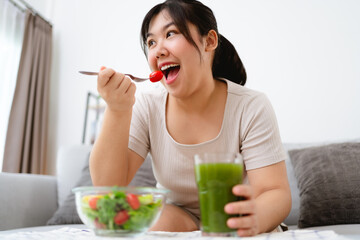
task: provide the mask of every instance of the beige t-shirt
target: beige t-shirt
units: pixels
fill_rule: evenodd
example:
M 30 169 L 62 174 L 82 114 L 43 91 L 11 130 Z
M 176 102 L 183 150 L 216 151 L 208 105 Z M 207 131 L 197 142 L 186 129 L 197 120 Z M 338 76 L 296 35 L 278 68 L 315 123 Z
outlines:
M 176 142 L 167 131 L 165 115 L 167 93 L 166 89 L 157 89 L 149 93 L 145 93 L 138 97 L 134 106 L 130 132 L 129 148 L 144 158 L 151 152 L 153 169 L 158 188 L 168 189 L 172 192 L 168 196 L 169 201 L 185 208 L 198 216 L 200 215 L 197 188 L 194 173 L 194 154 L 204 152 L 241 152 L 244 160 L 246 171 L 266 166 L 285 160 L 286 156 L 280 138 L 276 117 L 269 101 L 264 94 L 247 88 L 224 79 L 227 84 L 227 98 L 221 130 L 216 138 L 199 144 L 187 145 Z

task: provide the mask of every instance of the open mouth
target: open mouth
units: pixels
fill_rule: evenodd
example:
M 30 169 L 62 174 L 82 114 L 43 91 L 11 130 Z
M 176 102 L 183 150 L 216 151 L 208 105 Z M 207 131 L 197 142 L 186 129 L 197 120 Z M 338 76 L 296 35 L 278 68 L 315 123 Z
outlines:
M 176 77 L 180 69 L 180 65 L 178 64 L 168 64 L 170 65 L 166 65 L 161 67 L 161 71 L 162 71 L 167 80 L 170 79 L 172 79 Z

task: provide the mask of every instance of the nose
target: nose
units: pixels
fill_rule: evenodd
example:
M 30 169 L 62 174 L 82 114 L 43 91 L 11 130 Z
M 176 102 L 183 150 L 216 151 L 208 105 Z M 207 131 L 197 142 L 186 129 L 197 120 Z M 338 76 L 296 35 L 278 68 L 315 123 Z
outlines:
M 157 48 L 156 51 L 156 58 L 159 59 L 162 57 L 166 56 L 168 53 L 167 49 L 166 48 L 163 44 L 162 42 L 159 42 L 156 47 Z
M 156 57 L 157 59 L 161 59 L 159 58 L 165 56 L 166 55 L 162 53 L 161 54 L 157 54 Z

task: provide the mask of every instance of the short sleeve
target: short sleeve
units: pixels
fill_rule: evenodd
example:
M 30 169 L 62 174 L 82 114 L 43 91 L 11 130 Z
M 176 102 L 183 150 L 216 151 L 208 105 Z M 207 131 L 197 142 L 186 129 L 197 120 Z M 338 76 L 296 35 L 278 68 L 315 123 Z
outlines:
M 143 95 L 139 95 L 136 99 L 133 109 L 132 118 L 130 128 L 129 144 L 128 147 L 135 152 L 141 156 L 145 159 L 149 151 L 150 146 L 149 135 L 149 108 L 146 99 Z
M 240 131 L 241 152 L 245 163 L 246 169 L 249 170 L 267 166 L 282 161 L 286 159 L 286 154 L 282 144 L 277 121 L 272 105 L 266 96 L 262 93 L 258 93 L 251 97 L 246 104 L 241 122 Z

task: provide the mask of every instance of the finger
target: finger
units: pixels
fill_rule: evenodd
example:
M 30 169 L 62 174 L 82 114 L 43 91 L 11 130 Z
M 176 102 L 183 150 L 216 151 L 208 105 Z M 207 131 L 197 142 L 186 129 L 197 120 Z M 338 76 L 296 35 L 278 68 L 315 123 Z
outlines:
M 239 185 L 235 185 L 232 190 L 234 195 L 244 197 L 247 199 L 249 199 L 253 198 L 253 190 L 251 186 L 250 185 L 246 185 L 240 184 Z
M 106 85 L 105 88 L 112 91 L 118 89 L 122 82 L 125 78 L 125 75 L 121 73 L 117 72 L 115 72 Z
M 255 227 L 256 223 L 254 215 L 246 215 L 248 216 L 244 216 L 235 218 L 230 218 L 227 220 L 227 224 L 229 228 L 240 229 L 246 229 Z
M 98 75 L 98 85 L 99 87 L 103 87 L 108 84 L 108 81 L 109 83 L 111 77 L 115 74 L 115 71 L 113 69 L 109 68 L 105 68 L 104 70 L 102 67 Z
M 227 214 L 254 214 L 255 212 L 255 201 L 251 200 L 241 200 L 243 201 L 233 202 L 226 204 L 224 209 Z
M 136 99 L 135 100 L 136 85 L 132 82 L 127 91 L 126 94 L 130 94 L 128 95 L 132 96 L 132 104 L 134 104 Z
M 242 237 L 246 237 L 253 236 L 257 235 L 258 232 L 257 231 L 255 228 L 250 228 L 248 229 L 238 229 L 237 232 L 238 236 Z
M 128 89 L 127 90 L 126 94 L 133 95 L 134 97 L 136 90 L 136 86 L 132 81 Z
M 130 86 L 132 82 L 130 78 L 124 75 L 124 78 L 118 83 L 117 88 L 117 93 L 123 95 L 121 94 L 125 94 Z

